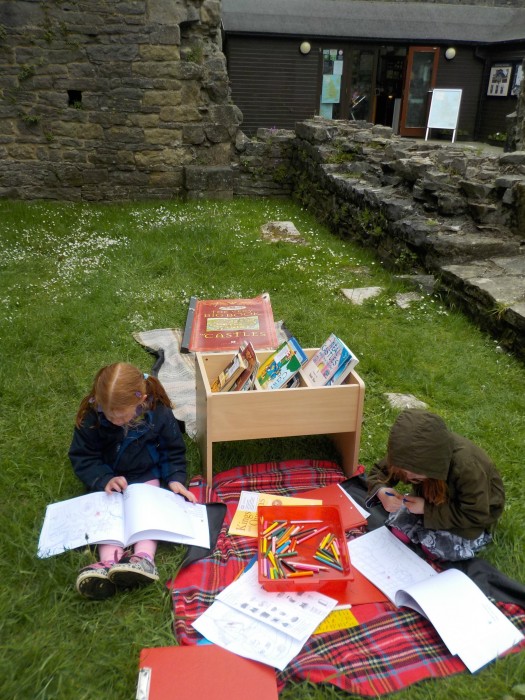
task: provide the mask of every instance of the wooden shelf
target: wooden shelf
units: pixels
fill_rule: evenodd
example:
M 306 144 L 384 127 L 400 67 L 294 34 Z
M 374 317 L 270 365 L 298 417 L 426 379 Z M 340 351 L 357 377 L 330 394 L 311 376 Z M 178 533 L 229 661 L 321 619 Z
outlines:
M 365 389 L 364 383 L 356 372 L 350 373 L 341 386 L 315 387 L 309 386 L 306 378 L 301 373 L 301 386 L 291 389 L 264 390 L 259 389 L 242 392 L 212 393 L 210 385 L 232 357 L 232 353 L 196 354 L 196 397 L 197 439 L 207 483 L 211 485 L 213 466 L 213 444 L 220 442 L 267 438 L 325 434 L 331 436 L 340 452 L 343 470 L 350 477 L 357 467 Z M 258 360 L 262 362 L 272 353 L 268 352 L 257 352 Z M 317 352 L 316 348 L 304 350 L 309 358 Z

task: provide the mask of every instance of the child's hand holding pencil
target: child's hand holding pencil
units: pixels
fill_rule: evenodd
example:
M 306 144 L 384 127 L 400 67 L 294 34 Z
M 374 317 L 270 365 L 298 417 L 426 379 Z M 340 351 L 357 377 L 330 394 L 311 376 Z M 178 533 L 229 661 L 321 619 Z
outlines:
M 390 513 L 396 512 L 402 508 L 404 504 L 404 494 L 400 493 L 393 489 L 389 488 L 382 488 L 377 492 L 377 496 L 381 502 L 385 510 Z

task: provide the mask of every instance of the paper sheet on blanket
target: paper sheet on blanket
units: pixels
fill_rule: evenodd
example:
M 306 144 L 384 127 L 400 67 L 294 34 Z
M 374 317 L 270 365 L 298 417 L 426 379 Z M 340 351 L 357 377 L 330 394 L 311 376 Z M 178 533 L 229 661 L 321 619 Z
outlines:
M 275 667 L 281 670 L 296 656 L 312 633 L 337 604 L 337 600 L 316 592 L 266 592 L 258 582 L 257 567 L 253 566 L 235 582 L 222 591 L 211 606 L 193 623 L 193 627 L 211 642 L 240 655 Z

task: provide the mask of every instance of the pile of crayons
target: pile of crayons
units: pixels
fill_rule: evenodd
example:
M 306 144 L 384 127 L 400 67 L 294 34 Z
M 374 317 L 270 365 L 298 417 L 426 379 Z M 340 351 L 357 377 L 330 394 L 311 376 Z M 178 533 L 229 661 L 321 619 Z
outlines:
M 267 578 L 272 580 L 288 578 L 310 577 L 333 569 L 343 572 L 344 568 L 341 558 L 341 546 L 336 535 L 331 530 L 331 525 L 323 525 L 323 520 L 276 520 L 271 523 L 261 522 L 262 530 L 260 537 L 259 551 L 260 555 L 260 571 Z M 323 533 L 325 533 L 316 550 L 310 549 L 308 554 L 303 548 L 297 549 L 301 544 Z

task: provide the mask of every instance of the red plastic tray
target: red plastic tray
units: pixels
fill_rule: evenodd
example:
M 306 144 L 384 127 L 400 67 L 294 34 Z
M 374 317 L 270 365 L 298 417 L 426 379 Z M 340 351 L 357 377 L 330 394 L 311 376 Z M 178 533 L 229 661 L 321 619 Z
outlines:
M 258 581 L 267 591 L 297 591 L 316 590 L 328 595 L 344 589 L 352 577 L 350 560 L 340 512 L 338 506 L 307 505 L 258 506 Z M 318 549 L 327 536 L 331 536 L 336 548 L 337 557 L 329 544 L 327 548 L 332 557 L 332 565 L 325 559 L 320 561 L 314 557 L 323 555 Z M 273 537 L 271 533 L 283 528 L 300 528 L 296 533 L 291 533 L 284 541 L 290 540 L 290 544 L 279 551 L 278 543 L 283 536 Z M 323 568 L 303 576 L 294 576 L 310 566 Z M 269 528 L 280 521 L 284 521 L 269 532 Z M 296 554 L 292 556 L 284 556 L 294 549 Z M 333 567 L 333 560 L 340 565 L 340 569 Z M 291 571 L 290 567 L 296 568 L 296 572 Z M 314 532 L 308 533 L 308 528 Z M 274 561 L 278 567 L 273 566 Z

